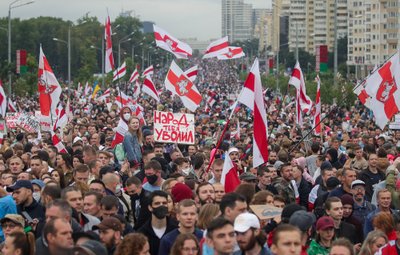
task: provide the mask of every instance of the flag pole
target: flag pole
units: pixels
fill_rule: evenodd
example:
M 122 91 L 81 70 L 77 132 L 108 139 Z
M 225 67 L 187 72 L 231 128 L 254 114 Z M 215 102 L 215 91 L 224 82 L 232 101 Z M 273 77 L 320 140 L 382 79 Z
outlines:
M 215 148 L 215 153 L 213 153 L 210 159 L 210 161 L 206 171 L 206 173 L 208 173 L 211 166 L 215 158 L 217 151 L 219 148 L 222 142 L 224 136 L 226 132 L 228 126 L 229 126 L 231 118 L 231 116 L 230 116 L 227 121 L 222 132 Z

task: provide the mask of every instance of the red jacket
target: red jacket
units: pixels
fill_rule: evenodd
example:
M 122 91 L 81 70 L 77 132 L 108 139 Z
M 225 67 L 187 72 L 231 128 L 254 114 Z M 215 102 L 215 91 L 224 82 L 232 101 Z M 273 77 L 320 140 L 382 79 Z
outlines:
M 391 241 L 388 243 L 379 250 L 376 254 L 379 255 L 400 255 L 400 254 L 398 254 L 396 246 L 396 241 Z

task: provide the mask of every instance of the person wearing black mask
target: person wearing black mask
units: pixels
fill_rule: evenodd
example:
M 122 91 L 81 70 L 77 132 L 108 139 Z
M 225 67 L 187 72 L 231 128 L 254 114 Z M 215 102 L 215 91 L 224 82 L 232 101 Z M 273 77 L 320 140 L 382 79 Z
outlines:
M 134 220 L 134 229 L 137 230 L 150 218 L 151 214 L 148 208 L 148 199 L 151 193 L 146 191 L 142 188 L 142 184 L 139 178 L 132 176 L 127 179 L 125 185 L 125 193 L 130 196 L 133 220 Z
M 149 202 L 148 207 L 149 211 L 152 213 L 151 218 L 137 231 L 142 233 L 148 237 L 150 248 L 150 254 L 158 254 L 160 243 L 161 238 L 170 232 L 178 227 L 177 222 L 167 217 L 168 211 L 168 194 L 163 191 L 158 191 L 156 190 L 149 195 L 148 202 Z
M 161 176 L 162 169 L 161 165 L 158 161 L 154 160 L 152 160 L 146 164 L 144 168 L 144 170 L 147 181 L 143 186 L 143 188 L 147 191 L 152 192 L 157 190 L 161 190 L 161 186 L 164 181 L 164 180 Z

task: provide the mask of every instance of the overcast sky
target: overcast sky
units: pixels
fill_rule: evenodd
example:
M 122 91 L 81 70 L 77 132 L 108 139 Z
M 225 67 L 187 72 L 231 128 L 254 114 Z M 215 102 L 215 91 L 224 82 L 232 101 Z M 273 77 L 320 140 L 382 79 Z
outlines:
M 24 19 L 33 17 L 46 16 L 60 17 L 67 20 L 76 20 L 89 12 L 89 16 L 96 16 L 102 23 L 107 15 L 107 8 L 112 21 L 123 11 L 132 10 L 132 15 L 136 15 L 143 21 L 152 21 L 172 34 L 179 38 L 196 37 L 202 40 L 213 38 L 217 38 L 221 36 L 221 0 L 35 0 L 35 2 L 26 6 L 12 9 L 12 18 L 18 17 Z M 270 0 L 245 0 L 245 2 L 253 4 L 253 7 L 262 8 L 267 8 L 270 4 Z M 0 0 L 0 16 L 4 17 L 8 16 L 8 7 L 12 0 Z M 30 0 L 20 0 L 21 4 Z

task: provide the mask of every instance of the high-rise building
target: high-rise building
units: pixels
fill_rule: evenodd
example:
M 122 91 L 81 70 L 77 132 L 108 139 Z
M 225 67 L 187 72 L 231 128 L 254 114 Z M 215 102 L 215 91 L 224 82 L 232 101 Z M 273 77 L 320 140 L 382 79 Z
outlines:
M 228 36 L 230 42 L 247 40 L 252 38 L 253 28 L 253 23 L 252 25 L 253 17 L 253 12 L 252 5 L 244 2 L 244 0 L 222 0 L 222 36 Z
M 254 9 L 253 16 L 254 31 L 253 34 L 254 38 L 260 39 L 259 40 L 259 52 L 265 52 L 272 45 L 273 41 L 273 32 L 272 34 L 273 26 L 273 14 L 271 9 Z
M 399 20 L 400 6 L 398 0 L 367 0 L 365 1 L 349 0 L 348 20 L 349 24 L 348 35 L 348 51 L 347 64 L 356 67 L 356 76 L 361 77 L 367 75 L 368 71 L 372 70 L 374 66 L 382 63 L 389 57 L 396 52 L 399 44 Z
M 334 47 L 335 23 L 335 12 L 337 16 L 336 20 L 337 38 L 344 38 L 347 34 L 347 0 L 336 0 L 336 13 L 335 10 L 335 0 L 290 0 L 289 21 L 289 47 L 290 51 L 295 51 L 297 47 L 306 51 L 312 54 L 315 54 L 315 48 L 319 45 L 327 45 L 329 51 L 333 51 Z

